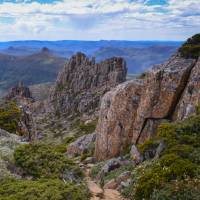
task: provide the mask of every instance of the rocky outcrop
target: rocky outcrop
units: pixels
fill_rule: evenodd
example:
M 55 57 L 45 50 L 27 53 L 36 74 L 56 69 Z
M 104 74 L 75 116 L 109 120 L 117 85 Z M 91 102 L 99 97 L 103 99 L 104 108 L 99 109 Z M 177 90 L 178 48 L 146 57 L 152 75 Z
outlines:
M 5 97 L 4 99 L 7 101 L 15 101 L 17 105 L 20 110 L 20 118 L 18 122 L 18 133 L 24 136 L 25 138 L 23 139 L 30 141 L 30 140 L 34 140 L 36 135 L 35 130 L 35 122 L 34 122 L 31 110 L 32 104 L 34 101 L 34 99 L 31 94 L 29 87 L 27 87 L 22 83 L 24 82 L 19 82 L 18 85 L 12 88 Z
M 130 155 L 132 159 L 135 163 L 136 165 L 142 162 L 143 160 L 143 158 L 141 154 L 135 145 L 132 145 L 130 153 Z
M 191 73 L 188 83 L 180 100 L 177 106 L 176 111 L 173 116 L 174 120 L 182 120 L 196 113 L 196 107 L 200 105 L 200 56 L 196 64 L 192 70 Z
M 121 58 L 115 58 L 108 59 L 99 63 L 95 63 L 95 59 L 91 59 L 91 60 L 81 53 L 77 53 L 68 61 L 59 75 L 54 88 L 51 94 L 50 98 L 50 102 L 53 107 L 55 113 L 64 114 L 67 116 L 81 115 L 84 113 L 94 113 L 99 105 L 100 98 L 108 91 L 120 83 L 124 82 L 126 78 L 126 73 L 127 71 L 125 61 Z
M 23 134 L 24 140 L 31 141 L 32 141 L 38 138 L 35 137 L 37 137 L 35 127 L 35 122 L 32 115 L 32 113 L 29 108 L 30 107 L 22 105 L 24 106 L 20 106 L 21 113 L 20 120 L 18 123 L 18 131 L 22 136 Z
M 143 85 L 143 80 L 135 80 L 129 81 L 121 84 L 111 91 L 105 94 L 101 102 L 98 124 L 96 130 L 96 147 L 95 152 L 97 159 L 101 160 L 105 158 L 113 157 L 119 154 L 127 145 L 131 143 L 132 137 L 133 124 L 136 117 L 137 111 L 142 93 L 144 84 Z
M 96 136 L 95 134 L 87 134 L 89 135 L 85 135 L 79 138 L 75 141 L 69 145 L 68 144 L 67 151 L 68 155 L 77 156 L 77 155 L 81 155 L 85 153 L 89 153 L 94 151 L 94 144 Z
M 178 53 L 168 61 L 162 65 L 155 66 L 151 71 L 147 72 L 143 80 L 137 80 L 121 84 L 109 92 L 105 94 L 102 100 L 101 105 L 99 121 L 96 130 L 96 146 L 95 155 L 98 160 L 102 160 L 118 156 L 124 150 L 127 145 L 142 143 L 146 140 L 155 136 L 158 125 L 164 121 L 181 120 L 195 112 L 195 108 L 199 103 L 199 89 L 200 81 L 199 77 L 200 73 L 200 59 L 198 60 L 190 58 L 184 58 Z
M 195 64 L 195 59 L 187 59 L 183 58 L 179 55 L 175 55 L 168 61 L 164 64 L 156 67 L 146 75 L 145 82 L 145 89 L 141 97 L 141 100 L 137 110 L 137 114 L 133 126 L 132 139 L 132 143 L 140 143 L 144 142 L 147 138 L 154 137 L 156 128 L 163 120 L 171 120 L 175 111 L 176 107 L 187 84 L 190 76 L 191 71 Z
M 23 101 L 27 100 L 26 101 L 30 100 L 28 101 L 33 101 L 33 99 L 30 91 L 28 87 L 24 86 L 23 82 L 21 81 L 20 81 L 17 86 L 13 87 L 5 97 L 6 100 L 16 100 L 20 99 L 21 101 L 25 100 Z

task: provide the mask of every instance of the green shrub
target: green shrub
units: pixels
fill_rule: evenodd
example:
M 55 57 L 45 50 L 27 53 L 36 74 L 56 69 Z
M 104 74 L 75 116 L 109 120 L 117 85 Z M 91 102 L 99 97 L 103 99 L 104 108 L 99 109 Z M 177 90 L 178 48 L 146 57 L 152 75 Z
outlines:
M 140 74 L 139 77 L 141 79 L 142 79 L 146 78 L 147 74 L 144 72 Z
M 96 128 L 97 120 L 95 120 L 87 124 L 85 124 L 81 122 L 79 122 L 77 129 L 78 127 L 78 131 L 80 131 L 81 133 L 82 134 L 90 134 L 94 132 Z
M 200 34 L 197 34 L 195 35 L 191 38 L 187 40 L 187 42 L 183 44 L 181 48 L 179 49 L 179 53 L 180 52 L 182 57 L 187 58 L 192 58 L 197 59 L 200 55 Z
M 57 144 L 54 148 L 55 151 L 61 153 L 65 153 L 67 149 L 67 145 L 75 141 L 76 138 L 73 136 L 69 137 L 66 137 L 62 143 L 58 145 Z
M 89 200 L 89 193 L 84 185 L 76 185 L 72 183 L 68 183 L 66 184 L 62 181 L 58 179 L 42 180 L 14 180 L 8 179 L 0 182 L 1 187 L 0 188 L 0 200 Z
M 151 139 L 149 140 L 147 140 L 144 144 L 140 144 L 139 143 L 138 148 L 140 152 L 143 156 L 146 159 L 153 158 L 155 156 L 157 147 L 159 146 L 159 141 Z
M 69 171 L 72 171 L 77 178 L 82 175 L 82 174 L 79 168 L 77 168 L 73 162 L 65 157 L 62 153 L 56 151 L 53 147 L 43 144 L 32 144 L 28 145 L 23 145 L 16 149 L 14 156 L 16 164 L 24 170 L 27 175 L 31 175 L 35 178 L 62 178 L 63 175 Z
M 141 164 L 136 166 L 132 171 L 132 176 L 129 178 L 132 178 L 133 181 L 132 182 L 129 186 L 124 188 L 121 192 L 123 196 L 131 200 L 135 200 L 135 194 L 136 184 L 141 177 L 142 177 L 144 173 L 150 169 L 151 169 L 152 165 L 156 164 L 155 163 L 155 160 L 147 160 L 141 163 Z
M 150 200 L 199 200 L 200 198 L 200 181 L 196 179 L 187 179 L 189 180 L 173 181 L 165 185 L 165 187 L 159 190 L 155 190 Z
M 115 179 L 116 178 L 121 174 L 126 171 L 132 171 L 134 167 L 131 163 L 130 165 L 124 165 L 120 167 L 113 170 L 107 174 L 103 177 L 103 182 L 105 183 L 112 179 Z
M 105 162 L 102 162 L 97 164 L 93 167 L 92 168 L 90 173 L 91 177 L 95 179 L 99 172 L 100 172 L 102 167 L 103 167 L 104 163 Z
M 65 86 L 61 83 L 57 83 L 56 87 L 56 91 L 60 92 L 64 90 L 65 88 Z
M 17 107 L 15 102 L 11 101 L 1 101 L 0 104 L 0 128 L 1 128 L 9 132 L 16 133 L 17 131 L 18 125 L 18 121 L 19 123 L 21 113 L 19 109 Z

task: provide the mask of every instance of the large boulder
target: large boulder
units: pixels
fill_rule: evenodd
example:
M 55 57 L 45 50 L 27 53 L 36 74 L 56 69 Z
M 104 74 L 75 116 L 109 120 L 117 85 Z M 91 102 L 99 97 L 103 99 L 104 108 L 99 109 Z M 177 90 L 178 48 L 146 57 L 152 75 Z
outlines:
M 133 124 L 136 117 L 138 107 L 143 89 L 143 80 L 132 80 L 121 84 L 109 92 L 105 94 L 101 102 L 99 118 L 98 124 L 96 130 L 96 144 L 95 155 L 98 160 L 102 160 L 116 156 L 118 156 L 121 152 L 127 145 L 131 143 L 132 138 L 132 134 Z
M 67 151 L 68 155 L 75 156 L 80 155 L 85 153 L 89 153 L 94 151 L 94 144 L 96 136 L 94 133 L 92 134 L 90 134 L 82 136 L 75 141 L 69 145 L 68 144 Z
M 145 82 L 145 89 L 141 97 L 141 100 L 137 110 L 137 114 L 133 126 L 132 139 L 132 143 L 143 143 L 147 139 L 153 137 L 156 133 L 156 129 L 160 123 L 164 120 L 171 120 L 175 111 L 176 107 L 183 92 L 188 82 L 192 68 L 194 67 L 195 61 L 194 59 L 186 59 L 177 54 L 168 61 L 162 65 L 158 66 L 154 68 L 146 75 Z

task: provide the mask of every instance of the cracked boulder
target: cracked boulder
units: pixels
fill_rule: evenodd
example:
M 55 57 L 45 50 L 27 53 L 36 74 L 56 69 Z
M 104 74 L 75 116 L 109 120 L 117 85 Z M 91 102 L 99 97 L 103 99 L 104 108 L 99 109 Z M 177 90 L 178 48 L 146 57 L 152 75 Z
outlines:
M 178 55 L 173 56 L 170 60 L 165 63 L 154 68 L 147 75 L 145 81 L 145 89 L 141 97 L 141 100 L 137 110 L 137 114 L 133 126 L 132 139 L 132 143 L 143 143 L 146 139 L 151 138 L 155 136 L 156 131 L 155 131 L 159 124 L 163 122 L 163 120 L 171 120 L 175 111 L 176 107 L 187 84 L 190 76 L 191 71 L 194 67 L 195 61 L 194 59 L 185 59 Z
M 99 120 L 96 130 L 96 146 L 95 155 L 98 160 L 103 160 L 118 156 L 128 145 L 142 143 L 148 139 L 155 137 L 157 127 L 164 121 L 172 121 L 175 113 L 180 100 L 181 100 L 190 79 L 192 73 L 198 73 L 194 70 L 199 66 L 195 59 L 186 59 L 182 57 L 178 53 L 170 58 L 171 59 L 162 65 L 158 65 L 148 72 L 143 80 L 135 80 L 130 82 L 126 82 L 118 86 L 106 94 L 103 98 L 101 104 Z M 199 83 L 197 75 L 194 81 Z
M 136 117 L 138 105 L 140 101 L 141 96 L 143 89 L 143 80 L 132 80 L 134 81 L 129 81 L 119 85 L 114 89 L 107 93 L 106 93 L 101 102 L 99 119 L 98 124 L 96 130 L 96 144 L 95 155 L 98 160 L 102 160 L 114 157 L 119 155 L 127 145 L 131 143 L 132 138 L 132 134 L 133 124 Z
M 178 105 L 176 109 L 176 111 L 173 117 L 174 117 L 174 120 L 183 120 L 196 113 L 196 107 L 200 105 L 200 56 L 199 58 L 191 72 L 190 78 L 188 81 L 187 87 L 186 87 Z

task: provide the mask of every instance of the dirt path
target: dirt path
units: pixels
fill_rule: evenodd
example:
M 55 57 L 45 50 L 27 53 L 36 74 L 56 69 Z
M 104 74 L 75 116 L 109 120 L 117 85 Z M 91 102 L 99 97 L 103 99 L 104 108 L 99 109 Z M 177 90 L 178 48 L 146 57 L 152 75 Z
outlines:
M 90 193 L 91 191 L 92 196 L 90 200 L 127 200 L 123 198 L 117 190 L 107 189 L 102 189 L 99 185 L 98 186 L 96 182 L 92 180 L 90 176 L 90 172 L 91 168 L 90 167 L 86 165 L 85 168 L 86 182 L 88 186 Z

